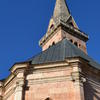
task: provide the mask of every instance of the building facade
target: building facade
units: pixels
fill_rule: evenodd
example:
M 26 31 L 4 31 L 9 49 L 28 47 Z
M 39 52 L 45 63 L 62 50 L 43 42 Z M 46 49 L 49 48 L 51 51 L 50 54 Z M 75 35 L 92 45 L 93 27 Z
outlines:
M 65 0 L 56 0 L 56 2 L 53 15 L 51 19 L 50 20 L 46 34 L 43 37 L 39 42 L 39 43 L 42 48 L 42 52 L 24 62 L 16 63 L 10 68 L 11 74 L 5 79 L 0 81 L 0 100 L 100 100 L 100 64 L 99 64 L 90 57 L 88 56 L 87 52 L 86 43 L 88 40 L 88 35 L 81 31 L 78 27 L 68 8 L 67 4 Z

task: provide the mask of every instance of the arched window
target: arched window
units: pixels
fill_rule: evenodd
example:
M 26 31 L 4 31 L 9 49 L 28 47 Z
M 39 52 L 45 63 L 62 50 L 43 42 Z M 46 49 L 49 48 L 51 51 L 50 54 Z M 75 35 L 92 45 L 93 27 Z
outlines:
M 79 44 L 79 47 L 81 47 L 81 44 Z
M 55 45 L 55 42 L 53 42 L 52 45 Z
M 50 44 L 49 49 L 51 46 Z
M 51 100 L 49 97 L 44 100 Z
M 74 42 L 75 46 L 79 47 L 78 46 L 78 43 L 76 42 Z
M 73 40 L 72 39 L 68 41 L 72 42 L 70 43 L 73 43 Z
M 54 27 L 53 23 L 50 27 L 50 29 L 53 29 Z

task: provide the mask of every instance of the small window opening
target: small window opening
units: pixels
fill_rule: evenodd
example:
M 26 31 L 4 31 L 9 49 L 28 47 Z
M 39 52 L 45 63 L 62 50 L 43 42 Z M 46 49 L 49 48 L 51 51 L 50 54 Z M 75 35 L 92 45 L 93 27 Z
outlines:
M 55 42 L 53 42 L 52 45 L 55 45 Z
M 81 44 L 79 44 L 79 47 L 81 47 Z
M 50 44 L 49 49 L 51 46 Z
M 53 23 L 50 27 L 50 29 L 54 28 L 54 27 Z
M 74 45 L 78 47 L 78 43 L 77 42 L 73 43 L 76 44 Z
M 70 42 L 73 43 L 73 40 L 71 38 Z
M 69 25 L 74 26 L 72 22 L 70 22 Z
M 51 100 L 49 97 L 44 100 Z

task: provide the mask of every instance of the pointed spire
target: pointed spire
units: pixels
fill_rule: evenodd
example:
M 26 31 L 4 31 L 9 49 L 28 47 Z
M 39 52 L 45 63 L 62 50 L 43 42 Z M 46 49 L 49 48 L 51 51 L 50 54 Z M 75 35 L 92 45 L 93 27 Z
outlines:
M 70 12 L 67 5 L 66 0 L 56 0 L 55 9 L 54 8 L 53 18 L 58 18 L 66 20 L 70 17 Z
M 83 50 L 85 53 L 86 51 L 86 47 L 85 43 L 88 39 L 88 36 L 79 30 L 78 27 L 70 13 L 70 12 L 67 5 L 66 0 L 56 0 L 56 2 L 53 15 L 51 19 L 50 20 L 49 24 L 48 29 L 45 35 L 40 41 L 39 43 L 42 48 L 43 51 L 49 48 L 49 46 L 53 45 L 54 42 L 54 44 L 57 43 L 65 38 L 67 38 L 69 40 L 75 40 L 75 37 L 77 41 L 74 42 L 76 42 L 80 44 L 81 46 L 79 48 Z M 82 41 L 81 44 L 80 43 L 80 41 Z

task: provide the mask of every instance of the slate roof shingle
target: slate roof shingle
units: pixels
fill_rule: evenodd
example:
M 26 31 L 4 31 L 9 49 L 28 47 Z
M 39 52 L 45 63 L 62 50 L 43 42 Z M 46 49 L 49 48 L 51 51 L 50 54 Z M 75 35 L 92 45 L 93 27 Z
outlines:
M 41 52 L 41 53 L 35 56 L 28 60 L 29 61 L 31 61 L 31 64 L 39 64 L 46 63 L 50 62 L 63 61 L 67 58 L 72 57 L 81 57 L 86 60 L 88 60 L 90 65 L 100 70 L 100 64 L 99 64 L 86 54 L 81 50 L 78 48 L 76 46 L 66 39 L 63 39 L 63 40 L 53 46 L 46 50 Z

